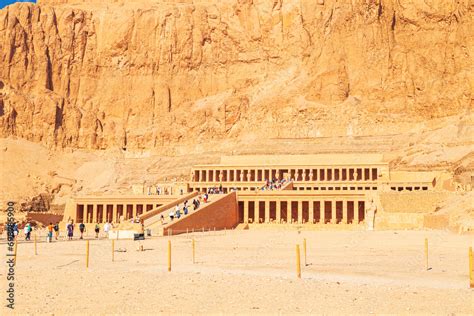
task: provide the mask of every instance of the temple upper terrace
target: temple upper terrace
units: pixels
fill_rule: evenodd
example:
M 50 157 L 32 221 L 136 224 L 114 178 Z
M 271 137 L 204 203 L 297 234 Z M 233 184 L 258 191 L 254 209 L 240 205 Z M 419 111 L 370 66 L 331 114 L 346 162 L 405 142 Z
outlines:
M 233 186 L 237 189 L 244 187 L 251 189 L 269 180 L 280 180 L 293 181 L 294 189 L 298 190 L 300 186 L 316 188 L 322 182 L 330 182 L 336 186 L 351 182 L 359 182 L 365 188 L 371 190 L 376 189 L 375 185 L 379 180 L 388 179 L 388 163 L 383 161 L 383 156 L 379 154 L 350 155 L 346 154 L 321 154 L 317 155 L 276 155 L 272 156 L 260 155 L 238 156 L 222 156 L 220 164 L 197 165 L 192 168 L 191 177 L 191 187 L 199 189 L 219 184 L 226 187 Z M 247 186 L 241 185 L 245 182 Z

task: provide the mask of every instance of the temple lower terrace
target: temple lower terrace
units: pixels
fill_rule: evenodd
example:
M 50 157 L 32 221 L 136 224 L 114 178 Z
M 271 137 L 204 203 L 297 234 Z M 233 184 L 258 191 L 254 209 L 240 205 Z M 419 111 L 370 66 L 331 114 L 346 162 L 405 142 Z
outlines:
M 413 209 L 410 204 L 429 203 L 437 199 L 447 185 L 447 175 L 439 172 L 391 171 L 381 154 L 322 154 L 318 155 L 231 156 L 223 156 L 219 164 L 199 165 L 192 167 L 189 182 L 168 182 L 145 186 L 133 186 L 134 196 L 85 196 L 72 198 L 66 206 L 64 221 L 83 222 L 90 225 L 97 223 L 144 223 L 144 228 L 155 234 L 173 234 L 191 230 L 212 229 L 229 229 L 241 225 L 245 228 L 268 224 L 304 225 L 317 228 L 327 227 L 353 229 L 374 229 L 375 224 L 391 227 L 391 221 L 399 224 L 397 228 L 424 225 L 426 214 L 414 214 L 396 219 L 397 215 L 390 211 L 399 203 L 407 203 L 407 210 Z M 189 201 L 189 213 L 173 221 L 169 220 L 169 212 L 183 205 L 184 201 Z M 194 199 L 200 199 L 203 193 L 209 193 L 209 200 L 198 208 L 190 203 Z M 405 198 L 410 193 L 410 199 Z

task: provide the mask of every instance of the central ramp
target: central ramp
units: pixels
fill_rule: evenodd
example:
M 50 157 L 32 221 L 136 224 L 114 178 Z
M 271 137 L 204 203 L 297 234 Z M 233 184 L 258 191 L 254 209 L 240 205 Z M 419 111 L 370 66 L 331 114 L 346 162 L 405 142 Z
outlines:
M 238 225 L 239 218 L 238 217 L 237 196 L 235 192 L 232 192 L 227 194 L 210 194 L 208 203 L 202 203 L 200 207 L 187 215 L 163 225 L 163 235 L 175 235 L 194 231 L 232 229 Z

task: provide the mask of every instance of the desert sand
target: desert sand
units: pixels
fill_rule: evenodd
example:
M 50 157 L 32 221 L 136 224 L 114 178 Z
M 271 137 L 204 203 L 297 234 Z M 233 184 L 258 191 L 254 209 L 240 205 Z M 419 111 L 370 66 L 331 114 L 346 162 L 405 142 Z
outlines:
M 175 314 L 294 314 L 403 313 L 468 314 L 473 312 L 474 291 L 469 289 L 468 272 L 468 247 L 473 245 L 472 236 L 463 236 L 437 231 L 409 231 L 357 232 L 254 230 L 247 231 L 236 230 L 224 232 L 211 232 L 172 236 L 172 272 L 167 272 L 167 237 L 148 239 L 143 242 L 145 251 L 137 252 L 137 242 L 118 240 L 115 247 L 128 251 L 115 253 L 115 262 L 111 262 L 111 240 L 90 240 L 90 266 L 85 269 L 85 241 L 38 243 L 38 255 L 34 255 L 33 242 L 19 244 L 15 286 L 16 300 L 15 314 L 128 314 L 132 313 Z M 304 237 L 307 241 L 307 266 L 301 253 L 302 279 L 296 278 L 295 244 L 302 246 Z M 429 240 L 429 271 L 425 269 L 424 238 Z M 192 237 L 196 243 L 196 264 L 192 263 Z M 3 239 L 1 246 L 3 257 L 6 247 Z M 3 306 L 2 314 L 11 314 Z M 3 268 L 1 278 L 5 277 Z

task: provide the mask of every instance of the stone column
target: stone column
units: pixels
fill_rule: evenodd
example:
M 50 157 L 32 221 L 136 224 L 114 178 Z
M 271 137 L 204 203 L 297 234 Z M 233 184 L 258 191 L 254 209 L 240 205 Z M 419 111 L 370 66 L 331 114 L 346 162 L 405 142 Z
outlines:
M 269 223 L 270 221 L 270 203 L 269 201 L 265 201 L 265 223 Z
M 276 221 L 277 223 L 281 223 L 281 201 L 277 200 L 276 203 Z
M 309 203 L 309 221 L 312 225 L 314 222 L 314 202 L 315 201 L 311 200 L 307 203 Z
M 255 201 L 254 214 L 254 221 L 255 223 L 259 223 L 259 217 L 260 219 L 259 214 L 260 216 L 259 207 L 259 201 L 257 201 L 259 200 Z
M 337 223 L 336 214 L 336 200 L 332 200 L 331 203 L 331 212 L 332 210 L 331 223 L 333 224 Z
M 356 200 L 354 202 L 354 222 L 355 224 L 359 224 L 359 202 L 360 201 Z
M 132 218 L 135 219 L 137 215 L 137 204 L 133 203 L 132 206 Z
M 250 182 L 251 180 L 251 171 L 250 170 L 246 170 L 246 176 L 247 182 Z
M 287 200 L 287 223 L 291 223 L 292 217 L 291 205 L 292 203 L 290 199 L 288 202 Z
M 244 223 L 248 224 L 249 214 L 249 201 L 244 201 Z
M 303 208 L 302 201 L 298 201 L 298 220 L 297 218 L 298 224 L 302 224 L 303 220 L 303 216 L 302 211 L 303 213 Z
M 309 176 L 309 181 L 313 181 L 314 180 L 313 176 L 314 176 L 312 169 L 310 169 Z
M 343 200 L 342 203 L 342 207 L 343 215 L 342 222 L 343 224 L 347 224 L 348 222 L 348 217 L 347 204 L 347 200 Z
M 102 209 L 102 215 L 100 220 L 98 220 L 102 223 L 105 223 L 107 220 L 107 204 L 103 204 Z
M 237 177 L 237 169 L 234 169 L 234 182 L 239 182 L 239 179 Z
M 321 200 L 320 203 L 320 220 L 322 224 L 325 224 L 325 200 Z
M 114 223 L 118 222 L 117 213 L 117 204 L 113 204 L 112 213 L 112 222 Z
M 94 203 L 93 206 L 93 212 L 92 219 L 92 223 L 96 223 L 97 221 L 97 204 Z
M 302 181 L 306 181 L 306 169 L 302 169 Z

